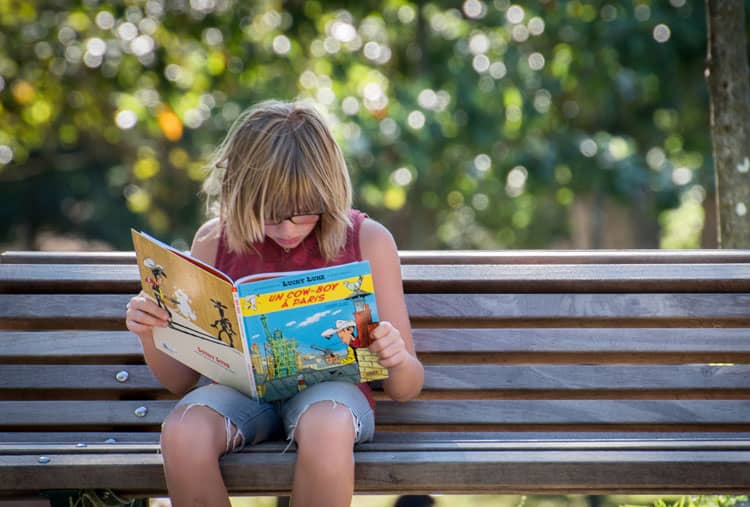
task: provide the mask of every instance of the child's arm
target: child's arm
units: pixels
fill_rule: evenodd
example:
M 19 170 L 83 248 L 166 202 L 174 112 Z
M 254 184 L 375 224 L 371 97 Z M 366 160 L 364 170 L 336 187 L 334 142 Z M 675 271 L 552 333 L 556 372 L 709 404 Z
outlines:
M 145 361 L 158 380 L 169 390 L 180 397 L 187 392 L 199 379 L 200 375 L 190 368 L 157 349 L 153 341 L 153 327 L 167 327 L 168 313 L 141 293 L 131 299 L 127 306 L 126 319 L 126 327 L 139 337 L 143 348 Z M 212 233 L 218 229 L 218 221 L 214 220 L 206 223 L 196 233 L 190 255 L 210 264 L 214 262 L 218 235 Z
M 389 378 L 382 382 L 386 393 L 390 398 L 399 401 L 406 401 L 415 397 L 420 393 L 424 380 L 424 371 L 421 362 L 417 359 L 413 343 L 410 323 L 404 297 L 398 253 L 393 237 L 387 229 L 377 222 L 367 219 L 362 225 L 360 236 L 360 246 L 363 259 L 368 260 L 371 265 L 380 325 L 372 332 L 371 337 L 375 339 L 368 349 L 379 356 L 379 362 L 389 370 Z

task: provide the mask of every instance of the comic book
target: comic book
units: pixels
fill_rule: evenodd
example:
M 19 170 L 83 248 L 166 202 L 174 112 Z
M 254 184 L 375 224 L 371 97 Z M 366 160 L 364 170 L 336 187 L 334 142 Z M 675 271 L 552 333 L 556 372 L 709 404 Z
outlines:
M 369 262 L 363 261 L 304 271 L 256 274 L 234 280 L 219 270 L 144 233 L 131 230 L 143 292 L 169 313 L 169 326 L 154 328 L 154 342 L 156 347 L 212 380 L 235 388 L 254 398 L 270 401 L 287 398 L 313 384 L 328 380 L 344 380 L 357 383 L 387 378 L 387 372 L 368 349 L 370 333 L 378 324 L 378 317 Z

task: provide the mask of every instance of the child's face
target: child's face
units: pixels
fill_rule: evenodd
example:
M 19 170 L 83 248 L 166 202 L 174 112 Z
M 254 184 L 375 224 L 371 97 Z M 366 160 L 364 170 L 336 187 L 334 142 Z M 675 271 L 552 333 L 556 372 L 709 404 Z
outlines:
M 269 223 L 264 224 L 266 236 L 270 238 L 280 246 L 286 250 L 292 249 L 299 245 L 315 228 L 318 222 L 320 217 L 316 216 L 312 222 L 305 220 L 305 222 L 295 223 L 290 219 L 286 219 L 277 224 Z

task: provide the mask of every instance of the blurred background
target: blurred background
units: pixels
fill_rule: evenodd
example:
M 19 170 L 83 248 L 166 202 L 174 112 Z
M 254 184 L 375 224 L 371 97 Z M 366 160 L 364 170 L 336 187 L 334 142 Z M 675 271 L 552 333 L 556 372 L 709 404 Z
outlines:
M 355 205 L 391 228 L 401 249 L 715 248 L 717 242 L 709 124 L 709 97 L 705 80 L 706 20 L 703 1 L 691 0 L 483 0 L 412 2 L 404 0 L 369 1 L 112 0 L 0 0 L 0 250 L 131 250 L 129 227 L 141 229 L 185 249 L 206 212 L 199 194 L 206 159 L 238 115 L 249 105 L 264 99 L 310 99 L 324 112 L 345 153 L 355 188 Z M 515 507 L 647 505 L 716 507 L 734 505 L 733 497 L 655 499 L 651 497 L 506 497 L 436 497 L 436 506 L 493 505 Z M 392 506 L 395 497 L 357 497 L 355 506 Z M 276 505 L 276 499 L 233 499 L 234 505 Z
M 506 495 L 408 495 L 401 497 L 390 495 L 365 495 L 355 496 L 351 507 L 748 507 L 748 496 L 697 495 L 693 496 L 618 495 L 601 496 L 573 495 Z M 232 507 L 279 507 L 286 504 L 273 497 L 232 497 L 231 502 Z M 172 507 L 168 498 L 155 498 L 150 500 L 150 507 Z
M 706 22 L 703 2 L 683 0 L 539 0 L 514 3 L 508 0 L 342 2 L 307 0 L 241 2 L 237 0 L 24 1 L 3 0 L 0 9 L 0 250 L 131 250 L 129 227 L 139 228 L 184 249 L 206 216 L 199 193 L 204 161 L 242 110 L 259 100 L 308 98 L 324 111 L 348 161 L 355 189 L 355 205 L 391 228 L 401 249 L 710 248 L 717 246 L 707 87 L 705 82 Z
M 565 507 L 748 507 L 748 496 L 699 495 L 687 496 L 622 495 L 598 496 L 572 495 L 507 495 L 435 495 L 431 497 L 413 496 L 398 497 L 391 495 L 373 495 L 355 496 L 351 507 Z M 276 507 L 284 504 L 278 503 L 276 498 L 266 497 L 235 497 L 231 499 L 231 507 Z M 169 499 L 151 499 L 151 507 L 170 507 Z

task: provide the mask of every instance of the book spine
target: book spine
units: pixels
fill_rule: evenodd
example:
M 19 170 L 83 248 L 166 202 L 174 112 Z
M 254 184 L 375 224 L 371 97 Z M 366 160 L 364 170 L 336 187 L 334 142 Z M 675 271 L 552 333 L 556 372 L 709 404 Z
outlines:
M 257 387 L 255 380 L 251 358 L 250 344 L 246 337 L 246 332 L 244 319 L 242 314 L 241 303 L 237 287 L 233 285 L 232 290 L 232 295 L 239 328 L 240 338 L 242 343 L 242 347 L 245 359 L 244 363 L 246 368 L 248 381 L 250 385 L 253 399 L 258 399 Z

